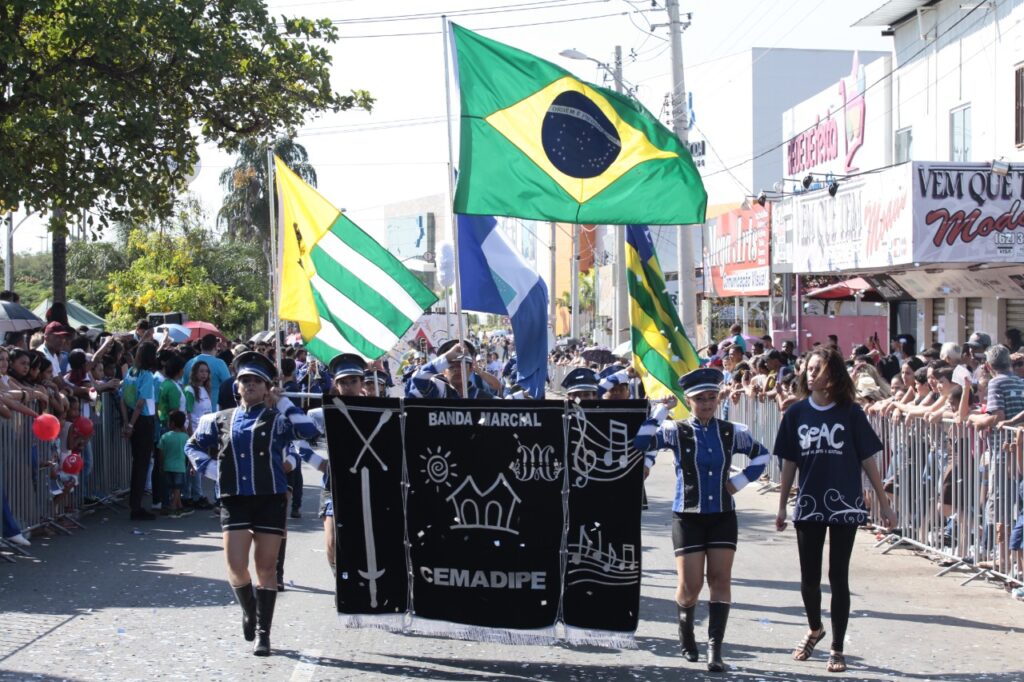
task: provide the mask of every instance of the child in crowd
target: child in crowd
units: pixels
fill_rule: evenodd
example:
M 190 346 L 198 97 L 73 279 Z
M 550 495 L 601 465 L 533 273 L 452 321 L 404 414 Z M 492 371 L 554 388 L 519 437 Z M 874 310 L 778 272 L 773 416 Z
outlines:
M 174 410 L 169 414 L 168 421 L 169 430 L 162 435 L 157 445 L 158 457 L 162 459 L 163 470 L 170 499 L 170 517 L 177 518 L 192 513 L 193 509 L 183 507 L 181 496 L 185 481 L 186 467 L 186 460 L 184 448 L 188 436 L 185 431 L 186 423 L 186 413 L 180 410 Z

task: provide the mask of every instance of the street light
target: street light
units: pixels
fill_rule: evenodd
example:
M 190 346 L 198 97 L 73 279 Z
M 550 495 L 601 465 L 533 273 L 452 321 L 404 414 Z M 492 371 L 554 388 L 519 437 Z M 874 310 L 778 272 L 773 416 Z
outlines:
M 626 92 L 627 90 L 621 76 L 620 69 L 614 68 L 599 60 L 591 57 L 573 48 L 560 51 L 559 55 L 569 59 L 590 61 L 595 63 L 612 77 L 616 85 L 616 89 L 620 92 Z

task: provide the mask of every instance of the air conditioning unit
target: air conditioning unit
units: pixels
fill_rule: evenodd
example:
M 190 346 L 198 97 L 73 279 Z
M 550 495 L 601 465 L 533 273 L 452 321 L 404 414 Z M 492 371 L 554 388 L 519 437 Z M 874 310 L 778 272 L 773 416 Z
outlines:
M 179 312 L 164 312 L 160 313 L 152 313 L 148 315 L 148 321 L 152 329 L 160 325 L 171 324 L 183 324 L 188 321 L 188 317 L 185 313 Z

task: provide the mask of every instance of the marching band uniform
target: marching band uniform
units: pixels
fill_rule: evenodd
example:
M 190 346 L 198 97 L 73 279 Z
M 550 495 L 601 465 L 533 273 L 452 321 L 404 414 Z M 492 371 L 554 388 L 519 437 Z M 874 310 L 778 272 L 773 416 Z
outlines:
M 459 343 L 459 339 L 449 339 L 438 348 L 437 356 L 433 361 L 421 366 L 406 385 L 406 397 L 438 399 L 446 399 L 461 398 L 457 388 L 453 386 L 442 373 L 451 365 L 445 354 Z M 469 373 L 465 376 L 468 399 L 489 399 L 494 397 L 490 389 L 468 369 Z M 467 341 L 462 341 L 463 354 L 451 362 L 470 363 L 475 355 L 475 347 Z
M 305 440 L 294 442 L 302 460 L 319 470 L 323 464 L 322 488 L 320 498 L 319 516 L 321 520 L 334 517 L 331 477 L 329 462 L 314 451 Z M 378 370 L 367 370 L 366 363 L 360 355 L 345 353 L 334 357 L 329 364 L 329 372 L 333 382 L 348 376 L 367 376 Z M 323 406 L 309 410 L 309 415 L 318 436 L 327 436 Z M 336 566 L 332 557 L 328 557 L 328 563 L 336 577 Z
M 286 453 L 289 443 L 296 437 L 311 437 L 316 434 L 312 422 L 286 398 L 282 397 L 274 408 L 260 404 L 247 407 L 236 407 L 205 415 L 186 444 L 185 451 L 197 472 L 216 481 L 216 495 L 221 501 L 221 526 L 224 531 L 246 530 L 283 536 L 287 509 L 285 462 L 296 465 L 294 457 Z M 251 642 L 258 632 L 260 638 L 253 652 L 259 655 L 270 655 L 269 636 L 277 593 L 276 589 L 259 587 L 253 593 L 252 583 L 233 589 L 243 611 L 243 634 Z M 278 372 L 270 360 L 255 351 L 238 354 L 233 363 L 237 378 L 253 374 L 271 385 Z
M 663 404 L 658 404 L 637 435 L 633 445 L 645 453 L 647 468 L 654 466 L 657 450 L 668 449 L 673 452 L 676 476 L 672 534 L 675 556 L 715 549 L 736 550 L 738 528 L 733 495 L 728 492 L 726 484 L 731 482 L 737 492 L 762 474 L 771 457 L 769 451 L 754 439 L 745 425 L 713 418 L 705 425 L 694 417 L 661 425 L 670 410 Z M 711 601 L 709 607 L 709 670 L 725 670 L 721 660 L 721 649 L 730 607 L 729 603 Z M 723 376 L 718 369 L 704 368 L 690 372 L 679 380 L 686 396 L 719 389 Z M 679 636 L 684 655 L 692 662 L 698 658 L 693 628 L 695 605 L 684 607 L 677 604 L 679 611 Z M 742 472 L 729 476 L 732 459 L 735 454 L 746 455 L 751 461 Z

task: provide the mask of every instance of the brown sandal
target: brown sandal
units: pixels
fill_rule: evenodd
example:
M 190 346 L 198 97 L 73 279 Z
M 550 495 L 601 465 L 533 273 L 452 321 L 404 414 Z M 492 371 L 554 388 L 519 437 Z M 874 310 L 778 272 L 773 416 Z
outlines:
M 847 671 L 847 666 L 844 654 L 833 650 L 830 653 L 827 667 L 827 671 L 831 673 L 838 673 Z
M 827 635 L 823 626 L 819 631 L 806 634 L 796 649 L 793 651 L 792 658 L 798 661 L 805 661 L 809 659 L 815 647 Z

